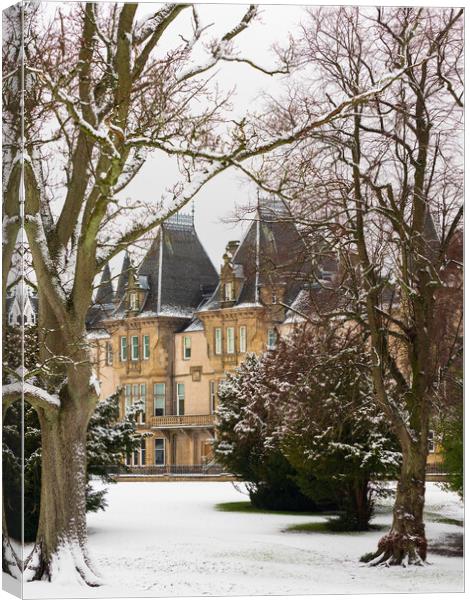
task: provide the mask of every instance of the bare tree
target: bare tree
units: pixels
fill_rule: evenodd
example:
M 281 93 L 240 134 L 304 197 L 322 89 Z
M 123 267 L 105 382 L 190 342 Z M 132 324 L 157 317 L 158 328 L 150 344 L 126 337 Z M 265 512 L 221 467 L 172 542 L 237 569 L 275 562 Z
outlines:
M 446 9 L 314 9 L 297 45 L 306 68 L 312 74 L 309 89 L 291 87 L 285 101 L 273 103 L 264 122 L 267 131 L 294 128 L 298 120 L 336 106 L 343 95 L 355 95 L 375 85 L 385 71 L 406 69 L 406 74 L 373 101 L 343 112 L 341 118 L 304 136 L 299 142 L 263 158 L 256 169 L 242 169 L 266 190 L 281 196 L 290 204 L 296 221 L 306 231 L 306 239 L 321 240 L 322 247 L 338 256 L 345 272 L 338 285 L 348 302 L 347 309 L 324 315 L 357 320 L 369 333 L 373 365 L 372 370 L 376 400 L 389 419 L 400 442 L 403 461 L 397 489 L 391 531 L 380 539 L 377 551 L 364 558 L 375 564 L 421 564 L 426 558 L 427 547 L 423 517 L 429 424 L 436 398 L 436 387 L 444 356 L 452 356 L 451 347 L 442 350 L 450 338 L 441 336 L 436 321 L 449 267 L 451 245 L 461 227 L 463 174 L 462 169 L 462 10 Z M 458 313 L 451 329 L 455 332 L 460 328 Z
M 233 28 L 207 45 L 205 60 L 195 64 L 192 52 L 207 38 L 196 8 L 186 4 L 165 4 L 148 17 L 138 18 L 138 4 L 77 4 L 70 10 L 58 8 L 49 22 L 39 6 L 28 4 L 21 9 L 25 39 L 24 60 L 18 56 L 3 81 L 25 80 L 24 99 L 26 107 L 22 135 L 11 141 L 10 149 L 21 169 L 11 168 L 7 176 L 6 226 L 10 229 L 24 227 L 37 281 L 41 359 L 46 388 L 37 386 L 31 374 L 23 372 L 2 390 L 5 405 L 22 395 L 38 412 L 42 436 L 42 480 L 40 520 L 36 544 L 24 567 L 28 578 L 52 579 L 73 564 L 75 577 L 89 585 L 100 585 L 86 550 L 85 489 L 85 442 L 87 427 L 99 396 L 85 339 L 85 318 L 92 299 L 94 278 L 112 258 L 189 202 L 207 182 L 223 171 L 299 139 L 329 121 L 339 118 L 345 110 L 373 99 L 406 73 L 408 66 L 385 76 L 371 88 L 353 96 L 348 93 L 339 103 L 318 116 L 308 118 L 293 131 L 260 137 L 255 127 L 243 121 L 225 126 L 223 115 L 227 99 L 210 86 L 211 69 L 224 62 L 244 62 L 268 75 L 288 70 L 290 51 L 281 57 L 280 66 L 270 70 L 235 52 L 234 41 L 253 21 L 258 11 L 252 4 Z M 177 157 L 183 177 L 158 202 L 128 201 L 121 194 L 140 171 L 152 149 Z M 169 46 L 161 41 L 183 12 L 192 14 L 192 35 Z M 24 216 L 19 200 L 24 188 Z

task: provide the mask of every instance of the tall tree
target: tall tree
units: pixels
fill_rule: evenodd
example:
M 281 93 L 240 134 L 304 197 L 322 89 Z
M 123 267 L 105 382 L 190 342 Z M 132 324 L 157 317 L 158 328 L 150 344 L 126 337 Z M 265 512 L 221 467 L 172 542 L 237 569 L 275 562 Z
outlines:
M 375 399 L 389 419 L 400 442 L 403 458 L 397 489 L 391 530 L 380 539 L 377 551 L 366 557 L 374 564 L 421 564 L 427 557 L 423 515 L 429 424 L 436 398 L 436 385 L 445 354 L 436 324 L 438 291 L 447 285 L 443 276 L 449 262 L 449 247 L 462 223 L 462 38 L 463 10 L 449 9 L 398 8 L 362 9 L 313 9 L 297 47 L 306 67 L 314 70 L 315 76 L 308 90 L 292 89 L 286 101 L 273 104 L 265 125 L 268 131 L 292 128 L 292 123 L 337 105 L 343 94 L 354 95 L 376 83 L 389 69 L 406 69 L 406 76 L 397 80 L 372 103 L 362 104 L 328 125 L 307 135 L 297 145 L 276 152 L 248 174 L 265 189 L 281 195 L 289 203 L 297 222 L 330 252 L 336 252 L 344 266 L 344 278 L 337 285 L 349 302 L 346 310 L 337 311 L 337 316 L 358 321 L 369 332 Z M 325 102 L 311 100 L 326 97 Z
M 315 118 L 309 118 L 292 133 L 259 137 L 256 128 L 222 118 L 226 101 L 209 82 L 214 67 L 228 61 L 244 62 L 268 75 L 287 71 L 288 52 L 277 69 L 269 70 L 235 52 L 235 40 L 254 20 L 258 10 L 251 4 L 231 30 L 207 43 L 204 60 L 195 62 L 207 35 L 196 8 L 187 4 L 165 4 L 149 16 L 140 17 L 138 4 L 97 4 L 92 2 L 57 8 L 50 19 L 40 4 L 23 4 L 9 33 L 18 49 L 24 39 L 24 50 L 5 62 L 4 93 L 12 103 L 8 107 L 20 125 L 9 146 L 13 159 L 5 180 L 5 223 L 12 240 L 23 225 L 38 287 L 40 345 L 44 387 L 35 386 L 31 373 L 22 371 L 4 387 L 3 398 L 6 405 L 22 395 L 38 412 L 42 439 L 42 472 L 40 516 L 36 545 L 25 565 L 27 578 L 51 579 L 74 564 L 73 576 L 89 585 L 100 585 L 86 551 L 85 491 L 86 487 L 86 431 L 99 397 L 85 339 L 85 317 L 92 298 L 94 278 L 114 256 L 135 242 L 192 199 L 207 182 L 226 169 L 294 141 L 328 121 L 339 117 L 347 108 L 373 99 L 407 71 L 388 73 L 374 88 L 352 97 L 348 94 L 341 103 Z M 122 193 L 140 172 L 151 150 L 158 150 L 169 156 L 177 156 L 183 177 L 157 201 L 125 200 Z M 191 15 L 192 35 L 179 37 L 177 26 L 185 13 Z M 20 103 L 14 103 L 14 92 L 23 89 L 25 112 L 22 120 Z

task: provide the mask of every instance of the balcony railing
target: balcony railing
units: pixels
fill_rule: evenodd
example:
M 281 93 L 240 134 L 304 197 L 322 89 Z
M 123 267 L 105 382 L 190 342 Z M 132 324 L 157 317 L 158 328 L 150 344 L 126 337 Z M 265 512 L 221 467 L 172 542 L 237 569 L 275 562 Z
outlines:
M 435 463 L 430 463 L 426 464 L 426 473 L 430 475 L 447 475 L 448 471 L 444 464 L 441 462 L 437 462 Z
M 150 427 L 162 429 L 163 428 L 170 428 L 211 427 L 215 427 L 215 415 L 167 415 L 165 416 L 152 416 L 147 418 L 147 423 Z
M 220 475 L 227 472 L 221 466 L 217 465 L 167 465 L 165 466 L 154 466 L 132 467 L 131 474 L 150 475 Z
M 141 466 L 130 466 L 118 465 L 106 468 L 107 473 L 115 475 L 124 475 L 128 474 L 135 475 L 178 475 L 182 476 L 187 475 L 231 475 L 224 468 L 217 464 L 211 463 L 204 465 L 167 465 L 159 466 L 155 465 Z

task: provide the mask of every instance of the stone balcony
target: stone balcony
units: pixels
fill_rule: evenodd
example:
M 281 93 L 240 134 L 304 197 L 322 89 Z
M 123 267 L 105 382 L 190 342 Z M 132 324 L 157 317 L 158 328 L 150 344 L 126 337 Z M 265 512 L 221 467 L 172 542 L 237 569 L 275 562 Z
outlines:
M 207 414 L 209 415 L 178 415 L 152 416 L 147 419 L 147 426 L 157 429 L 170 429 L 193 428 L 214 428 L 215 426 L 216 419 L 215 415 Z

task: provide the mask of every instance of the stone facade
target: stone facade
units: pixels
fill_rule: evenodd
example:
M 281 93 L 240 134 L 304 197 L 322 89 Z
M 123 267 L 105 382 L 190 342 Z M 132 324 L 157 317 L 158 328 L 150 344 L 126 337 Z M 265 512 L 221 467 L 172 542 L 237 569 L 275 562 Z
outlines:
M 138 428 L 143 435 L 141 451 L 126 459 L 132 467 L 152 466 L 163 469 L 205 469 L 213 463 L 212 443 L 214 439 L 219 383 L 244 360 L 247 353 L 261 353 L 275 346 L 279 336 L 288 335 L 307 313 L 313 314 L 313 305 L 338 306 L 338 296 L 328 290 L 328 284 L 336 276 L 341 277 L 341 268 L 332 257 L 320 251 L 321 260 L 312 263 L 299 233 L 281 205 L 260 201 L 243 241 L 229 241 L 217 274 L 197 236 L 192 217 L 186 215 L 174 217 L 161 226 L 139 269 L 135 269 L 126 253 L 115 292 L 109 268 L 104 269 L 94 304 L 90 309 L 88 327 L 91 352 L 104 399 L 120 388 L 121 416 L 133 404 L 139 405 Z M 440 459 L 437 445 L 430 440 L 430 463 L 438 463 Z
M 91 353 L 104 398 L 120 389 L 120 407 L 122 416 L 130 405 L 139 403 L 138 429 L 143 435 L 142 450 L 126 460 L 132 466 L 204 467 L 213 461 L 212 443 L 215 435 L 215 412 L 217 408 L 217 391 L 221 380 L 241 363 L 248 352 L 260 353 L 273 346 L 288 321 L 283 303 L 292 303 L 304 285 L 299 275 L 305 268 L 302 251 L 303 243 L 294 225 L 275 219 L 284 208 L 276 205 L 271 213 L 261 201 L 244 240 L 229 242 L 218 274 L 213 268 L 196 234 L 192 218 L 184 215 L 171 219 L 161 227 L 140 267 L 135 269 L 126 253 L 115 292 L 109 268 L 104 269 L 88 322 Z

